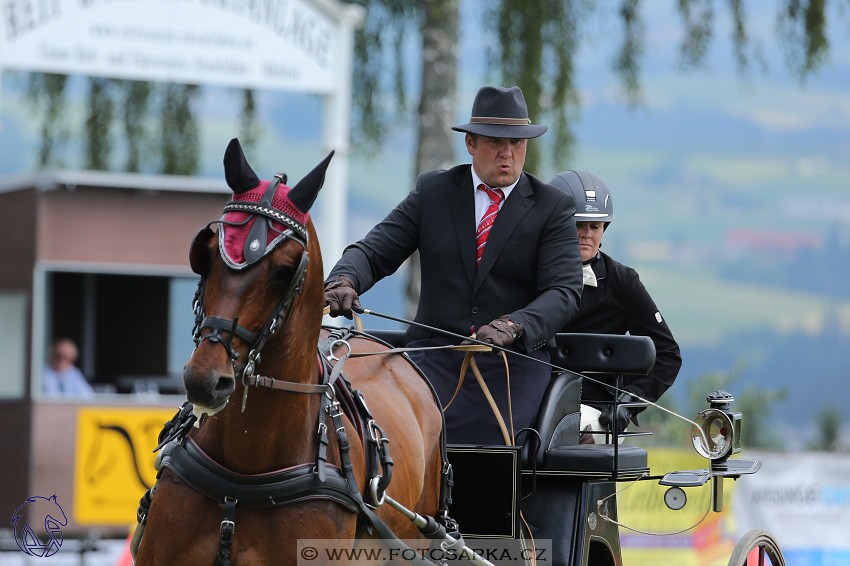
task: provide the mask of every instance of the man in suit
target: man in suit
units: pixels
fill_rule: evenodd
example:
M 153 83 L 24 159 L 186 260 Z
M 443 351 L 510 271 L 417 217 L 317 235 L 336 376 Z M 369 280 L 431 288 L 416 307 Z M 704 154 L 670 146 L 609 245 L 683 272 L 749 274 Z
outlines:
M 508 355 L 509 374 L 501 357 L 476 356 L 485 382 L 509 428 L 515 431 L 531 425 L 550 376 L 550 368 L 527 357 L 548 363 L 547 342 L 577 313 L 582 282 L 580 255 L 574 217 L 574 198 L 522 171 L 528 140 L 543 135 L 547 127 L 531 124 L 521 89 L 483 86 L 476 95 L 469 123 L 451 129 L 465 133 L 465 144 L 473 164 L 420 174 L 412 192 L 359 242 L 347 247 L 326 280 L 326 302 L 333 316 L 351 316 L 352 305 L 359 306 L 358 295 L 367 291 L 378 280 L 393 273 L 418 248 L 421 262 L 421 291 L 415 322 L 516 350 L 529 357 Z M 410 355 L 434 386 L 444 407 L 454 398 L 446 412 L 447 438 L 450 443 L 505 444 L 502 433 L 478 383 L 470 376 L 456 393 L 463 353 L 447 350 L 413 351 Z M 411 325 L 407 332 L 411 347 L 457 344 L 458 340 Z

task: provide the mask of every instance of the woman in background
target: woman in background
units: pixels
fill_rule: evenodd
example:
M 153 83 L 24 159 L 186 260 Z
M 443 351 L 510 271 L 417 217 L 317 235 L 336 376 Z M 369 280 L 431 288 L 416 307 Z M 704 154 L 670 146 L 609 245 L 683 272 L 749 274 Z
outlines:
M 583 267 L 584 284 L 578 313 L 562 331 L 572 333 L 625 334 L 650 337 L 655 345 L 656 357 L 654 367 L 648 375 L 631 378 L 624 382 L 623 389 L 652 402 L 656 402 L 674 382 L 682 363 L 679 347 L 659 310 L 634 269 L 618 262 L 600 250 L 603 234 L 613 220 L 613 206 L 610 191 L 600 178 L 588 172 L 569 170 L 556 175 L 549 183 L 573 196 L 576 203 L 576 222 Z M 584 379 L 582 386 L 582 417 L 581 430 L 605 431 L 611 429 L 613 390 L 601 384 Z M 637 426 L 637 414 L 645 408 L 619 406 L 616 415 L 618 431 L 624 431 L 631 420 Z M 616 375 L 594 375 L 595 379 L 614 386 Z M 582 434 L 582 443 L 593 443 L 593 434 Z M 634 400 L 626 393 L 620 400 L 626 402 Z

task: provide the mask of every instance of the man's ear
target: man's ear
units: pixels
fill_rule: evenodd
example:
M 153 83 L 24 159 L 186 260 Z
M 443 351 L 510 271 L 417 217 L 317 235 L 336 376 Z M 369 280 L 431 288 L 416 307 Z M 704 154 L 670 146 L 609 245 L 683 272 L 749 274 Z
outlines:
M 467 132 L 465 135 L 465 142 L 467 150 L 470 155 L 474 155 L 477 147 L 477 136 L 473 134 Z

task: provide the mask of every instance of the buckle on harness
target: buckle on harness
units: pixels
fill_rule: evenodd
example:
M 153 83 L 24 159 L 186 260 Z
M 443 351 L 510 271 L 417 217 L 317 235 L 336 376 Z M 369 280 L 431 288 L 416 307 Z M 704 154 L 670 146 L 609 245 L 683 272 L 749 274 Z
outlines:
M 221 541 L 229 542 L 232 535 L 235 529 L 234 515 L 238 499 L 225 496 L 224 499 L 224 505 L 225 509 L 224 513 L 224 517 L 220 525 L 220 529 Z
M 379 446 L 383 443 L 389 443 L 389 439 L 385 437 L 382 430 L 376 423 L 373 419 L 368 419 L 367 425 L 372 442 Z

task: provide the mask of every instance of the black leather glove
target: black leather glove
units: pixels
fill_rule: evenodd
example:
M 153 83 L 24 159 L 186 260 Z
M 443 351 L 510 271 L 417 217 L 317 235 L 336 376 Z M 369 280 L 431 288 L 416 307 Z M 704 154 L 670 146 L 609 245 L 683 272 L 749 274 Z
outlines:
M 616 415 L 617 432 L 624 432 L 630 421 L 636 425 L 634 426 L 639 426 L 637 416 L 639 408 L 618 405 Z M 612 428 L 612 421 L 613 405 L 608 405 L 602 412 L 599 417 L 600 424 L 611 430 Z M 627 393 L 620 399 L 620 403 L 626 403 L 639 401 Z
M 508 324 L 511 315 L 504 315 L 482 327 L 476 332 L 475 338 L 480 341 L 499 347 L 504 348 L 508 347 L 521 337 L 524 331 L 522 325 L 516 322 Z
M 358 294 L 354 288 L 353 282 L 347 276 L 341 275 L 334 281 L 325 284 L 325 303 L 330 309 L 330 316 L 344 316 L 350 319 L 352 318 L 352 307 L 361 307 Z

